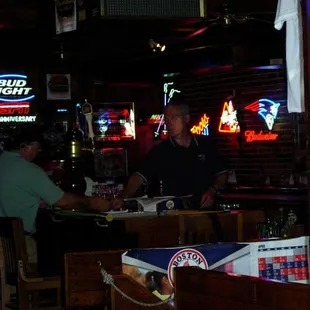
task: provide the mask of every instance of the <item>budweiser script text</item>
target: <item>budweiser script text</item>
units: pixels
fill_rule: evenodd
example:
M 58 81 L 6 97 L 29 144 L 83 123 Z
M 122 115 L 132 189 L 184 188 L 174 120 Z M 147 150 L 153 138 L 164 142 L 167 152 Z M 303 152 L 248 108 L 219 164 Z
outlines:
M 259 133 L 254 133 L 256 132 L 252 130 L 249 130 L 245 131 L 244 135 L 246 139 L 246 142 L 263 141 L 276 141 L 279 135 L 271 132 L 265 133 L 264 134 L 261 130 Z

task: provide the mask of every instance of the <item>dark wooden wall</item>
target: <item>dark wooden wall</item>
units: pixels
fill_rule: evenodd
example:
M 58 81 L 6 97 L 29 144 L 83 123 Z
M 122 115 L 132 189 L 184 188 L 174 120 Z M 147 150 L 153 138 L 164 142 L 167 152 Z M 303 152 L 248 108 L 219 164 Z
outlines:
M 284 69 L 257 68 L 243 69 L 233 69 L 229 67 L 222 68 L 206 71 L 199 70 L 193 74 L 187 74 L 179 77 L 177 84 L 182 91 L 184 99 L 189 105 L 192 112 L 193 123 L 198 122 L 201 116 L 205 113 L 210 117 L 210 134 L 216 138 L 220 153 L 227 161 L 229 168 L 234 169 L 236 173 L 238 183 L 245 185 L 263 185 L 268 175 L 271 185 L 288 185 L 289 177 L 292 172 L 297 180 L 299 175 L 296 171 L 296 164 L 295 159 L 297 150 L 302 149 L 305 144 L 304 140 L 305 132 L 302 116 L 294 117 L 288 114 L 286 106 L 286 74 Z M 268 98 L 281 104 L 278 117 L 273 128 L 274 132 L 279 134 L 277 141 L 245 143 L 243 130 L 251 130 L 269 132 L 264 122 L 258 115 L 244 110 L 245 106 L 261 98 Z M 235 102 L 239 111 L 239 119 L 241 126 L 241 133 L 237 134 L 218 133 L 218 128 L 225 98 L 235 94 Z

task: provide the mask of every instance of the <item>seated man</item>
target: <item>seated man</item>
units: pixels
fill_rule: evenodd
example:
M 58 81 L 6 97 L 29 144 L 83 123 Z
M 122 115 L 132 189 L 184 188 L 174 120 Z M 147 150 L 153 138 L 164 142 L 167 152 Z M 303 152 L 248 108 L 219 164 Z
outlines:
M 26 243 L 30 263 L 36 263 L 36 248 L 32 236 L 36 230 L 35 221 L 41 200 L 45 201 L 48 205 L 54 205 L 66 209 L 79 206 L 101 211 L 107 211 L 110 207 L 110 203 L 106 200 L 100 197 L 90 197 L 80 196 L 69 193 L 65 193 L 51 181 L 47 174 L 39 167 L 32 162 L 40 151 L 42 138 L 37 127 L 32 125 L 24 125 L 14 139 L 11 152 L 3 151 L 0 155 L 0 217 L 18 217 L 22 218 L 26 235 Z

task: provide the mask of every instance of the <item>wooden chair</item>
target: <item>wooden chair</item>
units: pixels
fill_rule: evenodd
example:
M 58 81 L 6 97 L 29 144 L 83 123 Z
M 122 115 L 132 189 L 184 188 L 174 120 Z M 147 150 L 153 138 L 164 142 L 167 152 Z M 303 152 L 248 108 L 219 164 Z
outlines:
M 3 250 L 4 262 L 5 281 L 7 285 L 14 286 L 16 287 L 17 302 L 18 305 L 10 303 L 5 305 L 6 308 L 17 308 L 21 310 L 36 309 L 42 309 L 57 310 L 62 309 L 61 296 L 61 281 L 60 277 L 42 278 L 31 271 L 28 261 L 23 223 L 20 218 L 0 217 L 0 236 Z M 42 301 L 39 297 L 39 293 L 48 290 L 55 290 L 57 295 L 55 305 L 51 307 L 42 307 Z

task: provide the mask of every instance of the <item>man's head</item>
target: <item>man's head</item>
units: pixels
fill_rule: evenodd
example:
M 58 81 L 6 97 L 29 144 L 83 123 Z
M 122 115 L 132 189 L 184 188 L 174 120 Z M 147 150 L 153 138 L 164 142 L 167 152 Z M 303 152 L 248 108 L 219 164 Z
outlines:
M 20 126 L 19 130 L 15 136 L 14 135 L 12 146 L 12 150 L 17 152 L 21 154 L 27 161 L 33 161 L 41 150 L 42 140 L 43 142 L 43 137 L 38 126 L 30 124 L 26 124 Z
M 173 103 L 169 103 L 165 108 L 164 110 L 165 122 L 167 126 L 168 132 L 171 137 L 177 137 L 184 133 L 184 132 L 188 131 L 188 124 L 190 120 L 189 109 L 188 105 L 182 103 L 174 102 Z

